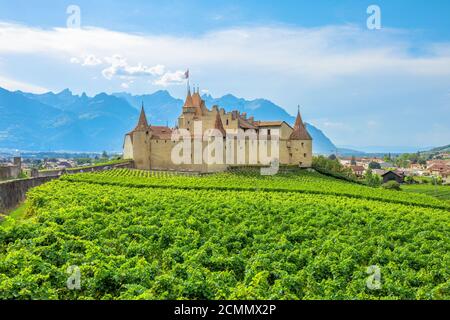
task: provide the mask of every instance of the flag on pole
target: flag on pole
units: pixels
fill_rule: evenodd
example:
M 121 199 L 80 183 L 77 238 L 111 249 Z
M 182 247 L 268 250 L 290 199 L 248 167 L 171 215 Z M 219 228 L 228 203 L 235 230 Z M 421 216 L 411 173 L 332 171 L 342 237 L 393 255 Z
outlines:
M 184 75 L 185 77 L 185 79 L 189 79 L 189 70 L 188 68 Z

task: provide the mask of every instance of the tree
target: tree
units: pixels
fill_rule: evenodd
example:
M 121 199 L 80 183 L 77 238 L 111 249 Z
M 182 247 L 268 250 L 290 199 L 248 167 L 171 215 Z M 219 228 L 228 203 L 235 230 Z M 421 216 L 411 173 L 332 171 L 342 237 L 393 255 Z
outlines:
M 335 154 L 332 154 L 327 158 L 331 160 L 336 160 L 337 158 Z
M 371 168 L 370 168 L 366 171 L 365 176 L 365 180 L 366 184 L 372 187 L 379 187 L 381 184 L 381 177 L 375 174 L 373 174 Z
M 102 158 L 108 158 L 108 155 L 106 151 L 103 151 L 102 156 Z
M 395 190 L 400 191 L 401 189 L 400 184 L 396 181 L 392 180 L 383 184 L 382 187 L 389 190 Z
M 377 162 L 372 161 L 372 162 L 369 163 L 368 167 L 371 169 L 381 169 L 381 165 Z

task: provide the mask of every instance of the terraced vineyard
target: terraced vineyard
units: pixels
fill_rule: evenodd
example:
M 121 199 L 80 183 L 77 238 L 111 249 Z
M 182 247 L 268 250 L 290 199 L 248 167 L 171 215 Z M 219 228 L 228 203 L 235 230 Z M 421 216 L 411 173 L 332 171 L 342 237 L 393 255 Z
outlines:
M 446 185 L 437 185 L 437 186 L 429 184 L 415 184 L 411 185 L 408 185 L 402 186 L 402 190 L 407 192 L 425 194 L 429 196 L 432 196 L 439 199 L 444 200 L 450 201 L 450 186 Z
M 116 169 L 118 170 L 105 171 L 94 174 L 81 174 L 63 177 L 63 179 L 70 181 L 86 182 L 98 184 L 118 185 L 134 187 L 164 187 L 185 189 L 232 190 L 241 191 L 253 190 L 260 191 L 301 192 L 315 194 L 337 195 L 357 198 L 379 200 L 386 202 L 409 204 L 413 204 L 421 206 L 445 209 L 450 209 L 450 203 L 435 198 L 431 196 L 419 194 L 410 194 L 376 188 L 372 188 L 362 185 L 345 182 L 313 172 L 304 171 L 297 173 L 272 176 L 262 176 L 258 174 L 242 174 L 226 173 L 198 176 L 190 176 L 167 172 L 154 172 L 126 169 Z
M 19 220 L 9 220 L 7 226 L 0 226 L 0 298 L 81 299 L 395 299 L 450 299 L 450 212 L 448 203 L 426 195 L 389 191 L 361 186 L 306 172 L 271 177 L 231 174 L 188 176 L 132 170 L 114 170 L 95 174 L 68 175 L 34 189 L 29 193 L 26 218 Z M 69 266 L 79 266 L 81 276 L 81 290 L 71 290 L 66 287 Z M 370 276 L 366 269 L 375 265 L 381 272 L 380 286 L 374 289 L 367 285 Z

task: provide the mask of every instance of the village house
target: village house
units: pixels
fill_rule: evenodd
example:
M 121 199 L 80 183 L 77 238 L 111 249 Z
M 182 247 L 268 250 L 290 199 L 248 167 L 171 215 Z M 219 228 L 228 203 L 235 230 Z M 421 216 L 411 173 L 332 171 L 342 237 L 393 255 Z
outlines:
M 385 183 L 389 181 L 395 181 L 399 183 L 403 183 L 404 181 L 404 176 L 402 172 L 396 171 L 387 171 L 386 173 L 382 175 L 383 181 L 383 183 Z
M 362 177 L 364 174 L 365 168 L 363 166 L 355 165 L 351 166 L 350 167 L 354 174 L 358 177 Z
M 446 176 L 450 170 L 450 166 L 446 164 L 444 163 L 446 162 L 437 162 L 430 165 L 427 169 L 430 174 L 433 175 L 437 176 L 442 177 Z

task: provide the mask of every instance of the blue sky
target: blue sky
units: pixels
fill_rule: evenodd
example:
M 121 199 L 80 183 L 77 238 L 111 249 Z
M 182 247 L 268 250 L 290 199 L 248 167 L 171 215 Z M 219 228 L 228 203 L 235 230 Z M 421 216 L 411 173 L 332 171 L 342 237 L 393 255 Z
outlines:
M 67 87 L 77 93 L 86 92 L 91 95 L 101 92 L 127 91 L 133 93 L 149 93 L 162 88 L 181 98 L 186 90 L 180 75 L 186 68 L 190 68 L 193 82 L 214 96 L 231 93 L 248 99 L 262 97 L 272 100 L 294 114 L 297 104 L 301 104 L 305 120 L 318 126 L 339 145 L 356 146 L 436 146 L 450 143 L 450 1 L 441 0 L 337 1 L 129 1 L 39 1 L 39 5 L 29 1 L 0 1 L 0 86 L 13 90 L 42 91 L 59 91 Z M 377 4 L 381 10 L 381 30 L 367 30 L 367 6 Z M 81 29 L 66 29 L 67 6 L 77 4 L 81 10 Z

